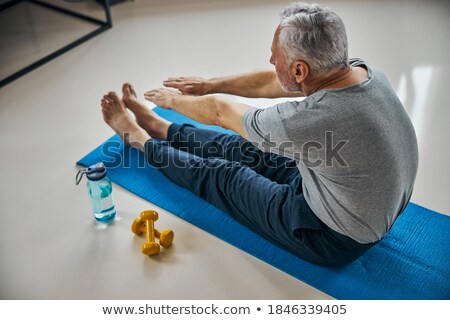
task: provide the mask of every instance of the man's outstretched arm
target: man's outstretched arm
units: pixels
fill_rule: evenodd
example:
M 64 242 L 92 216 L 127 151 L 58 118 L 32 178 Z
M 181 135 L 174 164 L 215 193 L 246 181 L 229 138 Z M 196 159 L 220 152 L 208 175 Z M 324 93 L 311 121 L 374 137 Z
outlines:
M 301 92 L 287 92 L 283 90 L 277 78 L 275 71 L 258 71 L 249 73 L 224 77 L 205 79 L 198 77 L 182 77 L 170 78 L 164 81 L 164 86 L 175 88 L 179 90 L 184 94 L 195 95 L 202 95 L 216 93 L 222 93 L 251 98 L 271 98 L 294 97 L 302 97 L 305 95 Z
M 232 130 L 236 132 L 246 139 L 248 138 L 242 124 L 242 117 L 247 110 L 253 107 L 244 104 L 235 103 L 223 98 L 214 96 L 200 96 L 200 97 L 185 95 L 181 95 L 178 91 L 164 88 L 150 90 L 144 94 L 146 100 L 150 101 L 163 108 L 172 109 L 192 119 L 205 124 L 216 125 Z

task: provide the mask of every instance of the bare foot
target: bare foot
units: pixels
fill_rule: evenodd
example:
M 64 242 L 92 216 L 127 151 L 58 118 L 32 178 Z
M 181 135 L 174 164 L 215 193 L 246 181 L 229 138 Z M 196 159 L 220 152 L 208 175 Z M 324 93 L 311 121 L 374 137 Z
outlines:
M 127 111 L 123 103 L 115 92 L 109 92 L 108 94 L 104 95 L 102 101 L 101 99 L 102 112 L 104 120 L 124 141 L 126 145 L 138 148 L 142 151 L 144 151 L 144 146 L 147 140 L 151 138 L 147 132 L 136 123 L 136 122 Z
M 153 137 L 166 140 L 167 136 L 168 128 L 172 123 L 158 115 L 137 99 L 136 93 L 132 85 L 128 83 L 125 83 L 122 88 L 123 94 L 122 100 L 127 108 L 129 109 L 135 114 L 137 123 L 143 128 Z

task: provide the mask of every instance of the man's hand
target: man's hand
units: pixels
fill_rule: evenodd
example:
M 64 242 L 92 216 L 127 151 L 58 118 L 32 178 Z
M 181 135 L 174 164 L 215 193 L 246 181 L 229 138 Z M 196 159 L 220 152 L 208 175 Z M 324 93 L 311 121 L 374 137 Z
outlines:
M 181 95 L 181 93 L 177 90 L 162 88 L 157 88 L 159 89 L 154 89 L 144 93 L 144 96 L 146 100 L 150 101 L 159 106 L 166 109 L 171 109 L 171 108 L 173 104 L 172 100 L 173 98 Z
M 207 86 L 208 80 L 200 77 L 172 77 L 174 78 L 169 78 L 163 82 L 164 86 L 173 88 L 177 89 L 184 95 L 190 95 L 199 96 L 207 94 Z

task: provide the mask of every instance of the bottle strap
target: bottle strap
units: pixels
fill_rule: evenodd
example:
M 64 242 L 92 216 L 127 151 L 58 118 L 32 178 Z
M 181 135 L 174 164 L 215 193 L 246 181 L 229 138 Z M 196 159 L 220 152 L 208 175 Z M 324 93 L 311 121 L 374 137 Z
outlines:
M 83 175 L 83 174 L 87 173 L 88 169 L 89 168 L 84 168 L 86 169 L 80 169 L 77 174 L 76 177 L 76 185 L 78 185 L 82 179 Z

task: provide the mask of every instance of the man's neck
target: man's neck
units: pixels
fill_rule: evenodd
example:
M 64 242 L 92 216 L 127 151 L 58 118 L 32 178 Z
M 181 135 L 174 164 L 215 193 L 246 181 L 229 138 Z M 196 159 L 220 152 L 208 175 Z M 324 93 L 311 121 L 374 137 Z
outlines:
M 301 85 L 302 91 L 306 96 L 310 95 L 322 89 L 337 89 L 346 87 L 361 82 L 366 77 L 360 73 L 355 71 L 352 67 L 349 66 L 343 69 L 333 70 L 330 72 L 316 76 L 312 75 Z

